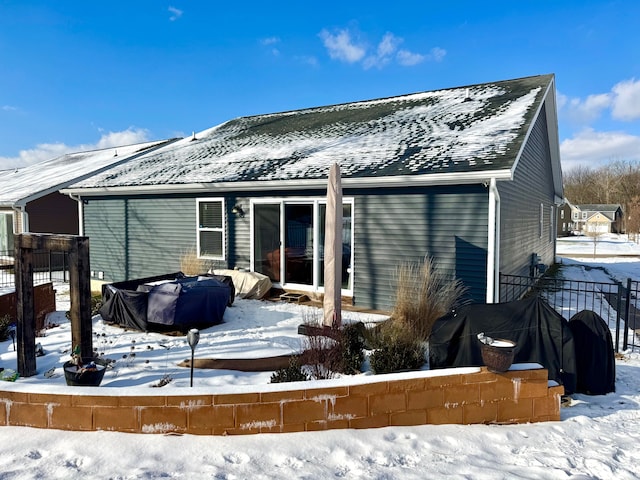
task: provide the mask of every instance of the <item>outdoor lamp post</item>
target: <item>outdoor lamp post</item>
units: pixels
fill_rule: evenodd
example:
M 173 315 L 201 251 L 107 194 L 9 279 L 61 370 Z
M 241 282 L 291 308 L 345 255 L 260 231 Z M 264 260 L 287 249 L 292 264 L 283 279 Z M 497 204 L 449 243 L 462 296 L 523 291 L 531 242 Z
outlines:
M 193 385 L 193 378 L 194 360 L 194 356 L 195 348 L 199 341 L 200 335 L 199 330 L 194 328 L 189 330 L 187 334 L 187 340 L 191 349 L 191 361 L 190 384 L 191 388 Z

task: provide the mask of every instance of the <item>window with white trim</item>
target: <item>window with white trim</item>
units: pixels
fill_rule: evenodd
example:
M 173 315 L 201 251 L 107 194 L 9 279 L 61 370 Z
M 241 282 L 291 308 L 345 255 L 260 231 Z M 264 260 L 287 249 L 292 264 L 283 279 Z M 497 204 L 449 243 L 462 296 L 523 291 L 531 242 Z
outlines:
M 553 205 L 549 207 L 549 241 L 553 243 L 554 237 L 554 232 L 555 228 L 554 219 L 554 207 Z
M 224 199 L 220 198 L 204 198 L 202 199 L 197 199 L 197 243 L 198 257 L 220 260 L 225 260 L 225 226 Z

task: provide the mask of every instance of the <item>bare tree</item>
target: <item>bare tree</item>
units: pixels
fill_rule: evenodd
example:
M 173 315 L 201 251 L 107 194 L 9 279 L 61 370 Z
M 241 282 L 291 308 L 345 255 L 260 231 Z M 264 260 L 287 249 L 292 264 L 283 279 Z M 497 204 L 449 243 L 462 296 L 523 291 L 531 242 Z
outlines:
M 608 222 L 605 220 L 596 220 L 591 222 L 587 222 L 585 225 L 585 234 L 591 238 L 593 242 L 593 257 L 596 258 L 597 245 L 601 238 L 603 234 L 607 232 L 607 228 Z
M 640 195 L 636 195 L 629 203 L 625 214 L 626 218 L 626 223 L 627 233 L 629 234 L 629 238 L 638 243 L 640 234 Z
M 572 204 L 618 204 L 622 207 L 623 213 L 622 231 L 639 230 L 635 227 L 632 228 L 629 223 L 634 217 L 629 213 L 633 208 L 633 199 L 640 196 L 640 162 L 618 160 L 596 169 L 582 166 L 574 168 L 564 174 L 564 190 L 565 196 Z

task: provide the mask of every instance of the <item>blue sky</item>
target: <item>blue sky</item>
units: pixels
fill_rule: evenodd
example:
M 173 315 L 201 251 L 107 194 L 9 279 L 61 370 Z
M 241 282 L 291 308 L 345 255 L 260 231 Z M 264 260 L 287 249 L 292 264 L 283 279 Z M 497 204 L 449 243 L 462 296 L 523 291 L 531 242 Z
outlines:
M 622 1 L 423 1 L 223 2 L 175 0 L 117 1 L 58 1 L 0 0 L 0 168 L 13 168 L 76 151 L 189 135 L 236 117 L 377 98 L 547 73 L 556 74 L 561 154 L 565 171 L 579 164 L 597 166 L 618 160 L 640 161 L 640 1 Z

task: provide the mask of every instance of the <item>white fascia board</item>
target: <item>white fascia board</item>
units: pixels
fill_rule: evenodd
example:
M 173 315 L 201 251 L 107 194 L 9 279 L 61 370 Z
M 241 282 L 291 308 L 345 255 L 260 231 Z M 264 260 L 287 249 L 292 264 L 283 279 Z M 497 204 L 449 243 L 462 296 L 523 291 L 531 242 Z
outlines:
M 199 183 L 175 185 L 166 184 L 158 185 L 127 186 L 109 187 L 83 187 L 62 189 L 60 193 L 84 196 L 162 194 L 210 192 L 234 192 L 311 189 L 326 189 L 327 178 L 315 179 L 239 182 Z M 488 182 L 491 177 L 497 180 L 512 180 L 511 169 L 457 173 L 432 174 L 417 176 L 405 176 L 358 178 L 342 178 L 343 188 L 367 188 L 421 186 L 474 184 Z

